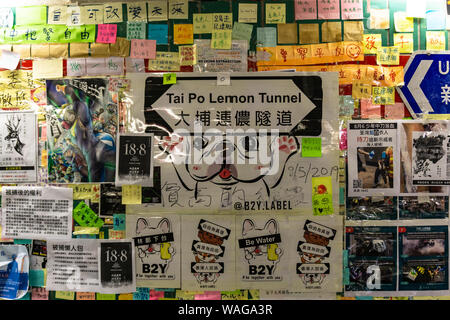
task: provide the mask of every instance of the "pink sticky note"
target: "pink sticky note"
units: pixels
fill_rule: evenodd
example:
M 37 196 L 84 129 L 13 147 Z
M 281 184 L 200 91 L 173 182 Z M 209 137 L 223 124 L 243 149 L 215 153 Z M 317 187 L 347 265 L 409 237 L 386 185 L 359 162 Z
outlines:
M 117 32 L 117 24 L 97 24 L 98 28 L 96 42 L 101 43 L 114 43 L 116 42 Z
M 385 105 L 385 119 L 401 119 L 405 116 L 404 113 L 404 103 L 400 102 L 398 102 L 392 105 Z
M 160 291 L 150 290 L 150 300 L 157 300 L 161 298 L 164 298 L 164 291 Z
M 131 44 L 130 57 L 133 58 L 140 59 L 138 58 L 145 59 L 155 59 L 156 57 L 156 40 L 135 39 L 131 39 Z
M 32 290 L 31 296 L 31 300 L 48 300 L 49 298 L 49 293 L 45 288 L 33 287 Z
M 371 99 L 361 99 L 361 118 L 364 119 L 380 119 L 381 117 L 381 105 L 373 105 Z
M 331 19 L 340 19 L 340 1 L 338 0 L 318 0 L 318 19 L 322 19 L 326 20 Z
M 47 125 L 45 124 L 41 126 L 41 140 L 43 141 L 47 141 Z
M 341 151 L 346 150 L 347 150 L 347 128 L 344 128 L 340 130 L 339 135 L 339 143 L 340 149 Z
M 221 292 L 219 291 L 207 291 L 202 294 L 196 294 L 194 297 L 195 300 L 221 300 Z
M 317 4 L 315 0 L 295 0 L 295 20 L 312 20 L 317 19 Z
M 354 1 L 346 0 L 341 0 L 341 12 L 342 20 L 354 20 L 363 19 L 363 0 L 352 0 Z

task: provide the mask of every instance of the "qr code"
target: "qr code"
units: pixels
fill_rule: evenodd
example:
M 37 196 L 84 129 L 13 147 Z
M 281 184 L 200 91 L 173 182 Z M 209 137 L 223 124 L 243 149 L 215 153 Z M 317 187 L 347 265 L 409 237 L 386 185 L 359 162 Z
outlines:
M 353 182 L 353 188 L 362 188 L 362 180 L 358 179 L 354 179 Z

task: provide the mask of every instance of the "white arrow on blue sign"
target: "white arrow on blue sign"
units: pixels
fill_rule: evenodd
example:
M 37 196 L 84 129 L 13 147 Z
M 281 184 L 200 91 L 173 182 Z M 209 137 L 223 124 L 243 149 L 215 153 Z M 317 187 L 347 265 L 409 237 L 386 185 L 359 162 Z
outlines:
M 422 115 L 427 113 L 432 114 L 450 114 L 450 52 L 417 51 L 412 54 L 407 63 L 404 70 L 404 86 L 397 87 L 398 92 L 414 118 L 418 118 Z

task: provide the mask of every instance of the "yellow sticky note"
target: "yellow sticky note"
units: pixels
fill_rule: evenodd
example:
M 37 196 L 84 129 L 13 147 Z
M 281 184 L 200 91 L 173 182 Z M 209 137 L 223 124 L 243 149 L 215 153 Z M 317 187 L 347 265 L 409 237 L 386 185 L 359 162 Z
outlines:
M 389 17 L 389 9 L 370 9 L 370 14 L 369 23 L 370 29 L 389 29 L 390 20 Z
M 233 28 L 233 20 L 232 13 L 214 13 L 213 16 L 213 30 L 232 30 Z
M 109 3 L 105 3 L 103 6 L 103 11 L 104 9 L 103 15 L 104 23 L 119 23 L 123 22 L 123 10 L 122 3 L 120 2 L 113 2 Z
M 70 300 L 74 300 L 75 296 L 75 292 L 63 291 L 55 291 L 55 298 L 57 299 Z
M 73 235 L 88 234 L 99 234 L 99 228 L 97 227 L 76 226 L 75 226 L 74 229 Z
M 312 23 L 308 24 L 299 24 L 299 43 L 302 44 L 314 44 L 319 43 L 319 24 L 317 23 Z
M 376 86 L 372 87 L 372 103 L 375 104 L 385 105 L 388 104 L 394 104 L 395 102 L 395 91 L 394 87 L 374 87 Z
M 148 2 L 147 1 L 148 7 L 148 21 L 167 21 L 168 17 L 168 13 L 167 6 L 168 8 L 167 0 L 156 0 Z
M 370 99 L 372 94 L 372 90 L 371 88 L 372 84 L 371 82 L 359 81 L 354 81 L 352 84 L 352 97 L 356 99 Z
M 378 66 L 379 65 L 398 65 L 399 61 L 400 51 L 398 46 L 392 46 L 388 47 L 382 47 L 377 50 L 377 57 L 376 57 Z
M 363 22 L 361 21 L 344 21 L 344 33 L 343 40 L 346 41 L 362 41 L 363 39 L 363 29 L 364 31 Z
M 76 200 L 90 200 L 94 202 L 99 202 L 100 194 L 100 185 L 98 184 L 72 184 L 68 185 L 73 189 L 73 199 Z
M 399 47 L 400 53 L 412 53 L 414 49 L 414 38 L 412 33 L 394 33 L 394 45 L 398 47 Z
M 213 30 L 211 41 L 211 48 L 216 49 L 231 49 L 232 43 L 232 30 Z
M 116 300 L 116 295 L 114 294 L 110 294 L 96 293 L 96 300 Z
M 238 22 L 243 23 L 257 23 L 257 18 L 258 6 L 257 4 L 245 3 L 239 3 Z
M 131 293 L 127 294 L 119 294 L 118 299 L 119 300 L 133 300 L 133 294 Z
M 414 30 L 414 18 L 408 17 L 406 12 L 397 11 L 399 12 L 394 12 L 394 21 L 395 31 L 398 32 L 413 32 Z
M 163 74 L 163 83 L 164 85 L 169 84 L 175 84 L 177 78 L 175 73 L 167 73 Z
M 212 33 L 213 25 L 213 14 L 209 13 L 204 13 L 202 14 L 193 14 L 193 33 L 196 34 L 207 34 Z
M 322 42 L 337 42 L 342 41 L 342 37 L 341 22 L 331 22 L 325 21 L 327 22 L 322 23 Z
M 377 50 L 382 47 L 382 35 L 380 34 L 364 34 L 363 37 L 364 54 L 377 54 Z
M 446 50 L 446 46 L 445 31 L 426 31 L 426 50 L 444 51 Z
M 314 177 L 311 179 L 312 183 L 312 206 L 314 215 L 328 215 L 333 214 L 334 210 L 333 208 L 332 187 L 332 180 L 331 176 L 327 177 Z
M 42 60 L 33 60 L 33 79 L 61 78 L 63 75 L 63 59 L 44 59 Z
M 196 47 L 197 46 L 194 45 L 190 46 L 179 46 L 180 64 L 182 66 L 193 66 L 196 62 Z
M 266 15 L 266 24 L 271 24 L 286 23 L 286 5 L 283 3 L 266 3 L 265 9 Z
M 192 44 L 193 42 L 193 25 L 191 24 L 174 24 L 173 29 L 174 27 L 174 41 L 173 39 L 174 44 Z
M 122 204 L 130 204 L 128 205 L 135 204 L 141 204 L 142 202 L 142 187 L 139 185 L 123 185 L 122 188 Z

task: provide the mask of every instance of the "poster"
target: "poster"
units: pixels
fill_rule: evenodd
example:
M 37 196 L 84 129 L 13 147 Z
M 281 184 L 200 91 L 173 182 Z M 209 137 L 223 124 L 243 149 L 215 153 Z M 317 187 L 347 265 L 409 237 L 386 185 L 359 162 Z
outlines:
M 155 167 L 161 167 L 162 207 L 177 211 L 217 210 L 258 211 L 302 210 L 308 213 L 312 205 L 312 177 L 331 177 L 333 207 L 336 214 L 338 209 L 338 159 L 339 153 L 337 137 L 338 127 L 338 83 L 336 74 L 312 73 L 289 73 L 277 72 L 252 75 L 233 73 L 230 78 L 231 85 L 217 85 L 217 74 L 178 74 L 176 84 L 164 85 L 160 75 L 130 74 L 132 91 L 130 98 L 135 105 L 144 105 L 144 108 L 134 108 L 127 110 L 129 119 L 128 132 L 153 133 L 155 137 L 154 154 Z M 301 152 L 302 137 L 320 137 L 321 157 L 304 157 Z
M 289 255 L 291 242 L 289 236 L 287 220 L 286 216 L 282 215 L 269 215 L 262 214 L 258 215 L 236 216 L 236 229 L 239 230 L 236 236 L 236 265 L 237 287 L 245 289 L 283 288 L 288 286 L 290 282 L 289 272 Z
M 81 79 L 47 80 L 47 91 L 48 109 L 46 114 L 48 130 L 48 160 L 49 182 L 54 183 L 110 182 L 114 182 L 115 178 L 116 146 L 115 146 L 118 116 L 117 103 L 117 95 L 108 90 L 108 80 L 97 78 Z
M 35 113 L 25 112 L 16 112 L 12 113 L 6 112 L 0 114 L 0 182 L 5 183 L 16 182 L 14 183 L 37 182 L 37 122 Z
M 234 216 L 226 215 L 187 215 L 182 217 L 182 223 L 183 227 L 182 236 L 182 290 L 205 291 L 232 290 L 236 289 L 235 276 L 235 220 Z
M 153 135 L 141 134 L 136 134 L 132 135 L 128 134 L 119 134 L 118 139 L 118 147 L 116 169 L 116 185 L 131 184 L 138 184 L 145 187 L 153 187 Z
M 291 242 L 297 241 L 296 246 L 291 245 L 290 266 L 290 287 L 292 292 L 340 292 L 342 288 L 342 251 L 343 247 L 342 236 L 343 223 L 342 222 L 342 217 L 338 216 L 315 217 L 291 216 L 288 220 L 291 234 L 289 238 Z
M 25 246 L 21 245 L 0 245 L 0 298 L 2 299 L 13 300 L 22 298 L 28 292 L 29 280 L 29 259 L 28 252 Z
M 181 284 L 181 242 L 180 215 L 170 215 L 158 216 L 126 214 L 126 237 L 134 240 L 135 248 L 136 282 L 138 286 L 142 287 L 159 288 L 180 288 Z
M 134 261 L 135 253 L 133 241 L 127 240 L 111 241 L 100 241 L 98 250 L 99 264 L 100 292 L 105 293 L 128 293 L 136 291 L 135 272 L 135 263 Z
M 379 122 L 357 121 L 349 121 L 347 130 L 348 148 L 348 195 L 353 196 L 376 195 L 398 195 L 400 182 L 399 169 L 399 150 L 397 142 L 397 129 L 398 123 L 385 121 Z
M 194 72 L 247 72 L 247 64 L 248 41 L 244 40 L 231 40 L 231 48 L 224 50 L 211 48 L 210 40 L 205 40 L 195 39 L 194 44 L 197 55 L 197 59 L 194 65 Z
M 73 198 L 73 192 L 71 188 L 48 187 L 8 187 L 4 186 L 2 189 L 2 238 L 47 240 L 48 239 L 70 239 L 72 236 L 72 220 Z
M 111 217 L 115 214 L 126 214 L 126 206 L 122 204 L 122 187 L 116 186 L 112 183 L 102 183 L 100 186 L 100 217 Z

